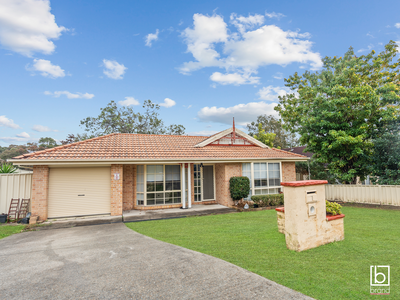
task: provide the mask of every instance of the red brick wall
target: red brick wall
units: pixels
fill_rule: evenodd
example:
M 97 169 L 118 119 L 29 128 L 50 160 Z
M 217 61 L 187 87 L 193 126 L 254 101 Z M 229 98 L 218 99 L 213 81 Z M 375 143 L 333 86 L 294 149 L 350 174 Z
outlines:
M 295 166 L 295 162 L 282 162 L 282 180 L 283 182 L 292 181 L 296 181 L 296 175 Z
M 123 165 L 111 165 L 111 215 L 114 216 L 118 215 L 122 215 L 123 207 L 123 180 L 124 176 L 123 171 Z M 114 179 L 114 175 L 115 173 L 119 173 L 121 177 L 117 180 Z
M 134 194 L 135 190 L 134 183 L 134 178 L 133 165 L 124 165 L 123 168 L 123 209 L 124 211 L 128 210 L 132 210 L 134 207 Z M 136 176 L 136 171 L 135 174 Z
M 43 221 L 47 219 L 48 213 L 48 198 L 49 176 L 49 170 L 48 166 L 33 166 L 32 186 L 31 205 L 31 213 L 38 216 L 39 220 Z
M 216 201 L 220 204 L 226 206 L 233 206 L 234 202 L 230 196 L 229 185 L 229 179 L 234 176 L 242 176 L 242 163 L 235 163 L 231 164 L 215 164 L 216 188 Z

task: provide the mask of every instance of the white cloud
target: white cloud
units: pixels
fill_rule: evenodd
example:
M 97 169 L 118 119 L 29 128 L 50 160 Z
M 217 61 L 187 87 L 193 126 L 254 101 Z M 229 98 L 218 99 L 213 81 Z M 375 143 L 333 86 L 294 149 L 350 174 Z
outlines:
M 262 101 L 260 102 L 252 102 L 245 104 L 240 104 L 230 107 L 221 107 L 217 108 L 216 106 L 210 107 L 205 107 L 200 110 L 197 115 L 200 120 L 204 122 L 214 122 L 226 124 L 231 125 L 233 117 L 235 117 L 235 122 L 240 125 L 244 125 L 253 121 L 261 114 L 276 115 L 278 114 L 273 108 L 278 104 L 274 103 L 266 103 Z
M 400 28 L 400 23 L 396 23 L 394 26 L 397 28 Z
M 64 95 L 68 97 L 66 98 L 72 99 L 76 99 L 80 98 L 85 99 L 91 99 L 95 96 L 94 94 L 84 93 L 76 92 L 78 93 L 72 93 L 68 91 L 57 91 L 53 92 L 45 91 L 44 94 L 47 95 L 51 95 L 58 98 L 59 97 L 62 95 Z
M 58 130 L 53 130 L 50 128 L 46 126 L 40 125 L 34 125 L 32 128 L 32 130 L 39 132 L 48 132 L 52 131 L 56 132 Z
M 0 140 L 6 142 L 10 143 L 11 141 L 11 143 L 18 142 L 27 142 L 28 140 L 27 138 L 21 137 L 0 137 Z
M 177 104 L 176 103 L 174 100 L 167 98 L 165 98 L 163 103 L 160 103 L 159 105 L 164 107 L 169 108 Z
M 251 76 L 248 74 L 231 73 L 223 74 L 219 72 L 214 72 L 210 77 L 211 80 L 215 82 L 219 83 L 223 85 L 231 84 L 235 85 L 248 84 L 258 84 L 260 78 Z
M 215 47 L 214 43 L 226 42 L 228 39 L 227 26 L 222 17 L 218 15 L 214 15 L 210 17 L 200 14 L 194 14 L 193 19 L 193 29 L 188 27 L 183 31 L 182 35 L 185 39 L 187 46 L 187 52 L 190 52 L 197 61 L 187 62 L 179 69 L 184 75 L 199 68 L 217 66 L 222 67 L 224 66 L 223 62 L 218 60 L 220 54 L 213 48 Z
M 284 87 L 280 87 L 266 86 L 268 87 L 264 87 L 258 91 L 259 99 L 270 101 L 278 101 L 278 96 L 283 96 L 291 92 L 289 88 Z
M 125 70 L 128 69 L 122 64 L 120 64 L 114 60 L 111 60 L 103 59 L 103 65 L 106 69 L 103 70 L 103 73 L 108 77 L 112 79 L 123 79 L 123 75 L 125 74 Z
M 1 115 L 0 118 L 0 126 L 3 126 L 8 127 L 13 129 L 17 129 L 22 128 L 19 125 L 15 124 L 13 120 L 8 118 L 4 115 Z
M 259 26 L 263 24 L 264 23 L 265 17 L 261 15 L 257 14 L 253 15 L 249 15 L 248 17 L 238 16 L 234 13 L 232 13 L 230 17 L 231 23 L 238 28 L 239 32 L 244 33 L 246 29 L 254 28 L 254 27 L 258 25 Z
M 118 102 L 119 105 L 124 106 L 129 106 L 138 105 L 140 104 L 138 100 L 137 100 L 133 97 L 125 97 L 125 100 L 119 101 Z
M 277 18 L 279 20 L 280 18 L 285 17 L 285 15 L 281 13 L 277 13 L 275 12 L 269 13 L 265 12 L 265 15 L 270 18 Z
M 278 80 L 283 79 L 283 73 L 279 72 L 277 72 L 273 77 L 273 78 L 278 79 Z
M 363 48 L 357 51 L 359 53 L 366 52 L 372 50 L 372 49 L 374 46 L 375 45 L 371 44 L 366 47 L 368 48 Z
M 16 137 L 25 138 L 30 138 L 30 135 L 28 134 L 29 133 L 23 132 L 19 134 L 16 134 Z
M 55 16 L 50 11 L 50 1 L 46 0 L 2 0 L 0 3 L 0 42 L 3 47 L 30 57 L 35 52 L 40 52 L 46 54 L 51 54 L 55 48 L 54 42 L 50 41 L 60 37 L 61 33 L 67 29 L 62 26 L 58 26 L 55 21 Z
M 201 131 L 189 132 L 188 135 L 191 136 L 210 136 L 215 134 L 219 132 L 218 131 L 210 130 L 203 130 Z
M 65 76 L 65 72 L 64 71 L 60 66 L 54 65 L 48 60 L 40 59 L 34 59 L 32 68 L 28 68 L 28 70 L 37 71 L 41 72 L 41 75 L 45 77 L 56 78 Z
M 151 47 L 153 41 L 157 41 L 158 39 L 159 30 L 157 29 L 155 33 L 151 33 L 147 35 L 146 34 L 145 41 L 145 45 L 149 47 Z
M 195 61 L 185 62 L 180 68 L 180 73 L 188 74 L 196 70 L 207 67 L 217 67 L 224 68 L 228 74 L 245 74 L 249 76 L 257 71 L 260 67 L 273 64 L 284 66 L 295 62 L 309 64 L 313 70 L 322 67 L 322 62 L 320 54 L 311 50 L 313 43 L 308 40 L 311 34 L 291 31 L 285 31 L 274 25 L 262 25 L 265 19 L 260 15 L 250 15 L 246 17 L 231 14 L 231 23 L 238 28 L 238 32 L 229 31 L 222 17 L 218 15 L 207 16 L 200 14 L 195 14 L 192 28 L 187 28 L 181 33 L 187 46 L 187 51 L 193 55 Z M 233 80 L 231 84 L 240 84 L 237 80 Z M 215 50 L 217 46 L 221 49 L 220 51 Z M 247 83 L 249 81 L 241 81 Z

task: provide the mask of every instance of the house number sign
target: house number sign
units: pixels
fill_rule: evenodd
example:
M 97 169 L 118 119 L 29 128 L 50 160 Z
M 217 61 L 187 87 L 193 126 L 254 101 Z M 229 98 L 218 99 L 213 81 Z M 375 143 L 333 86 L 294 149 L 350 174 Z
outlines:
M 114 180 L 119 180 L 120 178 L 120 174 L 118 173 L 114 173 Z

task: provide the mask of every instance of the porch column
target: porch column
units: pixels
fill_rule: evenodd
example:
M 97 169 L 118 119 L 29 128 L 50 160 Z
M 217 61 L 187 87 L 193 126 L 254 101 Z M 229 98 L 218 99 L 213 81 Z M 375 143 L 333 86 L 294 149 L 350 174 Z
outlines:
M 32 184 L 31 205 L 31 211 L 32 215 L 37 215 L 40 221 L 43 221 L 47 220 L 48 212 L 48 198 L 49 176 L 49 167 L 46 165 L 39 165 L 37 166 L 33 166 Z
M 192 204 L 191 197 L 191 165 L 192 164 L 188 163 L 188 184 L 187 182 L 188 186 L 188 208 L 191 208 Z
M 111 216 L 115 216 L 122 215 L 123 209 L 123 165 L 117 164 L 112 164 L 111 167 Z
M 182 198 L 181 196 L 182 202 L 182 208 L 186 208 L 185 203 L 186 199 L 185 194 L 186 187 L 185 182 L 185 163 L 182 163 L 182 173 L 181 171 L 182 175 Z

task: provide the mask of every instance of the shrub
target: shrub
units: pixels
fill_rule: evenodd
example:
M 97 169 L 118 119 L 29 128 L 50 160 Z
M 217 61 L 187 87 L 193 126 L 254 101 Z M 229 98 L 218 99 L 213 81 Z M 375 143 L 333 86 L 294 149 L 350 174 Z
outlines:
M 230 184 L 230 190 L 231 198 L 236 201 L 237 201 L 248 196 L 250 192 L 250 181 L 248 177 L 242 176 L 240 177 L 231 177 L 229 182 Z
M 342 214 L 341 213 L 341 210 L 342 206 L 335 202 L 330 202 L 326 200 L 326 213 L 332 214 L 333 216 Z
M 0 165 L 0 173 L 15 173 L 17 171 L 17 167 L 14 166 L 10 163 L 4 163 Z
M 259 205 L 261 207 L 272 206 L 283 205 L 284 203 L 284 195 L 282 194 L 271 194 L 267 195 L 255 195 L 251 197 L 251 199 L 254 203 Z

